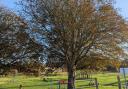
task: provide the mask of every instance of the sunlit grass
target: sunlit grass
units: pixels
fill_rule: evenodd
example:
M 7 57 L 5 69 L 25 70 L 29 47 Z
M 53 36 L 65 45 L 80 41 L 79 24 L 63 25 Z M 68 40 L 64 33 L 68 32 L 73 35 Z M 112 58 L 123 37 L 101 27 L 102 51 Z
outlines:
M 14 77 L 15 76 L 1 77 L 0 80 L 0 89 L 18 89 L 19 85 L 22 85 L 23 87 L 23 89 L 58 89 L 58 80 L 65 79 L 67 79 L 67 76 L 63 74 L 63 75 L 52 76 L 44 77 L 43 76 L 41 77 L 28 76 L 22 75 L 18 75 Z M 99 89 L 118 89 L 117 82 L 117 74 L 115 73 L 100 73 L 98 74 L 93 74 L 92 78 L 97 78 L 98 80 L 99 85 Z M 95 89 L 95 87 L 86 86 L 88 85 L 90 81 L 88 80 L 76 80 L 76 89 Z M 61 84 L 61 89 L 63 89 L 62 87 L 66 87 L 66 85 L 62 85 Z M 122 81 L 124 80 L 122 79 L 121 79 Z

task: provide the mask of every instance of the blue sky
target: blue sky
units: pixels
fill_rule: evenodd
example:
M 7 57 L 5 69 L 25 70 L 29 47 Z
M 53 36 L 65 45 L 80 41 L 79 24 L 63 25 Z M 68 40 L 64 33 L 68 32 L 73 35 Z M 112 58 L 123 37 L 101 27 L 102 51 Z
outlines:
M 117 7 L 119 12 L 124 18 L 128 18 L 128 0 L 115 0 L 116 4 L 115 5 L 116 9 Z M 14 10 L 17 8 L 14 2 L 19 1 L 17 0 L 0 0 L 0 5 L 1 5 L 5 6 Z
M 8 7 L 12 9 L 15 9 L 15 2 L 19 0 L 0 0 L 0 5 Z
M 115 7 L 119 9 L 120 10 L 118 10 L 121 15 L 125 18 L 127 19 L 128 17 L 128 0 L 115 0 L 116 2 Z

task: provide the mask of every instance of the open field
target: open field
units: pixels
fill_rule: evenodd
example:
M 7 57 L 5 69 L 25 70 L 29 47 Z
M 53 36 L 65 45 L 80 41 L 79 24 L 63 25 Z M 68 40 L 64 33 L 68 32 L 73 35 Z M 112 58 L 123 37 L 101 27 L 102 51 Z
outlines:
M 18 87 L 20 86 L 18 85 L 23 85 L 23 89 L 58 89 L 58 80 L 64 79 L 68 79 L 67 78 L 65 75 L 61 75 L 55 76 L 45 77 L 45 80 L 44 77 L 35 77 L 31 76 L 17 75 L 19 76 L 11 77 L 12 76 L 5 77 L 1 77 L 0 80 L 0 89 L 20 89 Z M 95 74 L 91 77 L 96 78 L 97 78 L 99 83 L 99 89 L 118 89 L 117 84 L 117 74 L 115 73 L 98 73 L 100 74 Z M 76 80 L 76 89 L 95 89 L 95 87 L 90 87 L 86 85 L 88 85 L 90 81 L 88 80 Z M 62 88 L 60 89 L 67 89 L 63 87 L 66 87 L 66 85 L 64 85 L 60 87 Z M 121 81 L 123 81 L 122 79 Z

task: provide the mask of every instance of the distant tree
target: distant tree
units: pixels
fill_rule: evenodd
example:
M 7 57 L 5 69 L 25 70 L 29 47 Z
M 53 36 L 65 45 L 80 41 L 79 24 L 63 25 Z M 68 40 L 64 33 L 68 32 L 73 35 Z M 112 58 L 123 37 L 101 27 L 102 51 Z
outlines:
M 105 71 L 106 70 L 108 65 L 110 62 L 108 62 L 112 60 L 104 56 L 95 54 L 92 54 L 86 58 L 85 61 L 84 61 L 78 65 L 77 69 L 79 70 L 83 69 L 81 70 L 85 69 L 83 70 L 97 71 Z
M 74 89 L 75 87 L 74 83 L 75 81 L 75 72 L 76 68 L 81 64 L 79 63 L 88 62 L 88 61 L 84 60 L 93 52 L 104 56 L 113 58 L 118 57 L 118 56 L 122 51 L 122 49 L 118 46 L 123 40 L 123 32 L 125 29 L 125 25 L 126 25 L 123 19 L 119 16 L 117 12 L 113 7 L 111 3 L 112 2 L 107 2 L 103 0 L 23 0 L 19 3 L 22 7 L 22 14 L 26 16 L 26 20 L 30 23 L 30 27 L 32 32 L 39 33 L 43 38 L 44 44 L 47 50 L 47 55 L 48 59 L 47 61 L 52 63 L 56 63 L 56 62 L 65 64 L 67 65 L 68 73 L 68 89 Z
M 12 12 L 4 8 L 0 7 L 0 58 L 3 59 L 7 59 L 5 58 L 9 59 L 11 58 L 13 53 L 15 52 L 17 48 L 15 42 L 16 44 L 16 36 L 17 32 L 19 32 L 22 22 L 20 20 L 19 22 L 19 17 L 17 16 Z
M 121 66 L 121 60 L 110 60 L 110 64 L 114 67 L 115 67 L 115 68 L 118 73 Z
M 28 60 L 30 58 L 37 58 L 37 59 L 42 56 L 43 46 L 39 44 L 38 43 L 38 42 L 33 39 L 35 38 L 31 38 L 27 31 L 27 24 L 22 18 L 18 16 L 14 13 L 11 11 L 9 11 L 9 10 L 2 7 L 0 7 L 0 60 L 4 62 L 8 62 L 10 64 L 17 62 L 15 61 Z

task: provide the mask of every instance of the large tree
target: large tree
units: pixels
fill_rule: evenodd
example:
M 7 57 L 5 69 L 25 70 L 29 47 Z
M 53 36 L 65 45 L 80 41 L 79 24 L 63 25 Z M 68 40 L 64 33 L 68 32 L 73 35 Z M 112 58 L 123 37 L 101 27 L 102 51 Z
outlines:
M 67 65 L 68 75 L 68 89 L 74 89 L 75 87 L 74 83 L 75 81 L 75 71 L 78 65 L 79 64 L 86 60 L 86 59 L 92 52 L 108 57 L 115 57 L 115 55 L 119 56 L 119 53 L 122 53 L 121 49 L 119 45 L 123 40 L 123 33 L 125 24 L 123 20 L 118 14 L 116 10 L 113 7 L 111 2 L 107 2 L 103 0 L 23 0 L 19 3 L 22 7 L 23 15 L 25 15 L 27 20 L 29 21 L 30 25 L 29 25 L 32 32 L 38 33 L 42 36 L 43 40 L 42 41 L 47 49 L 47 53 L 48 61 L 52 62 L 57 62 L 62 63 Z

